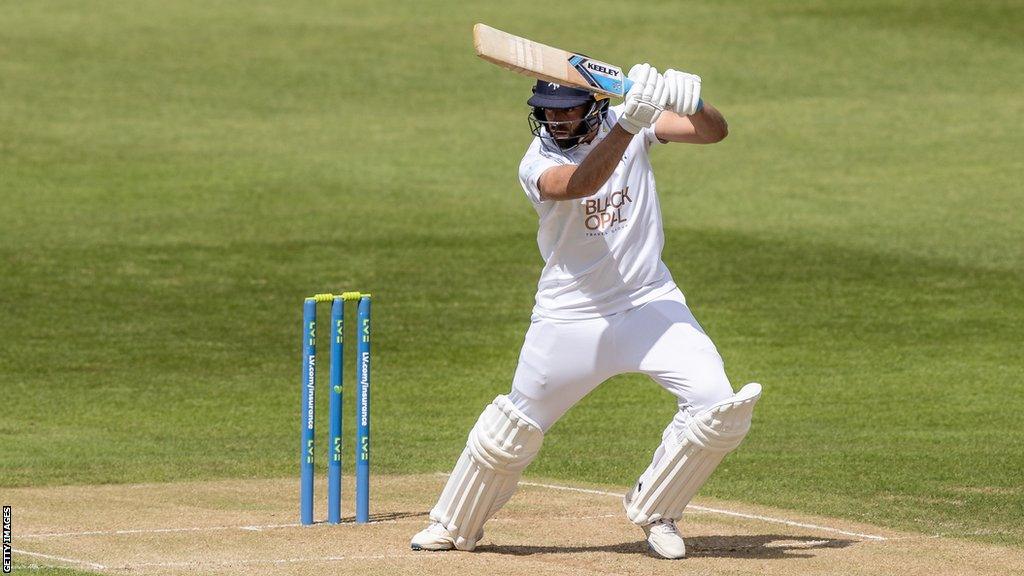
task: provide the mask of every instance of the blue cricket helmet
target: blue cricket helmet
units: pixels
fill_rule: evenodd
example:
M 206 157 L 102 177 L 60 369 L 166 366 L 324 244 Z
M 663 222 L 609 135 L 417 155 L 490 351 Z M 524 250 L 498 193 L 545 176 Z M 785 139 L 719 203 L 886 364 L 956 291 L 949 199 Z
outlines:
M 528 118 L 532 134 L 553 144 L 564 151 L 572 150 L 583 142 L 592 140 L 606 116 L 610 101 L 606 98 L 598 98 L 591 92 L 543 80 L 538 80 L 527 103 L 533 109 Z M 547 120 L 544 109 L 569 109 L 586 105 L 590 105 L 582 120 L 572 122 L 572 135 L 557 138 L 552 135 L 552 127 L 567 122 L 555 122 Z

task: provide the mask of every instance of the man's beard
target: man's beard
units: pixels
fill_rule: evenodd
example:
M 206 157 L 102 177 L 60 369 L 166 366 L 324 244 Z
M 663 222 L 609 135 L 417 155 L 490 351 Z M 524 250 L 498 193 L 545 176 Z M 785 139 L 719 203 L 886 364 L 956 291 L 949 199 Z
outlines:
M 586 138 L 590 135 L 589 124 L 586 119 L 581 119 L 577 124 L 571 134 L 564 136 L 551 135 L 557 144 L 563 150 L 572 148 L 579 145 Z

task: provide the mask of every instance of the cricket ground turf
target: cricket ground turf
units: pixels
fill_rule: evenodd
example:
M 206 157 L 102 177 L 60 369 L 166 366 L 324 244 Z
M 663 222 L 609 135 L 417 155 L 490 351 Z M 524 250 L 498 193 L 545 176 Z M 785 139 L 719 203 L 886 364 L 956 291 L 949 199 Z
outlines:
M 495 573 L 628 573 L 655 566 L 615 499 L 645 466 L 676 406 L 668 394 L 641 376 L 623 376 L 605 383 L 553 427 L 524 481 L 599 493 L 527 485 L 487 528 L 480 554 L 415 555 L 407 549 L 482 407 L 510 386 L 541 265 L 535 241 L 536 217 L 515 176 L 529 138 L 526 101 L 532 81 L 476 59 L 470 39 L 472 23 L 481 22 L 622 65 L 642 61 L 701 74 L 704 97 L 727 116 L 731 135 L 716 146 L 662 146 L 652 153 L 666 229 L 665 260 L 724 359 L 735 388 L 755 379 L 765 386 L 750 435 L 699 494 L 694 510 L 684 520 L 694 573 L 1004 574 L 1024 572 L 1024 354 L 1024 163 L 1020 80 L 1024 75 L 1024 6 L 1020 2 L 866 1 L 496 3 L 476 6 L 453 2 L 42 1 L 0 3 L 0 498 L 12 511 L 14 571 L 34 574 L 319 572 Z M 301 300 L 312 292 L 362 290 L 375 294 L 371 525 L 272 527 L 297 522 Z M 351 515 L 351 442 L 346 446 L 345 515 Z M 326 431 L 326 394 L 320 394 L 318 429 Z M 351 440 L 354 410 L 349 399 L 345 427 Z

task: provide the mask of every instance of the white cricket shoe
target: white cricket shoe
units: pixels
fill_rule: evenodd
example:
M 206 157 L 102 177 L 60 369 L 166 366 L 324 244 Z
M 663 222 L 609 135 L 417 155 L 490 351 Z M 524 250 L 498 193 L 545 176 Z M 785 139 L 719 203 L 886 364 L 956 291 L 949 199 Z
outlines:
M 667 559 L 677 559 L 684 558 L 686 554 L 685 543 L 672 519 L 662 519 L 655 522 L 642 526 L 647 538 L 648 545 L 652 552 L 658 556 Z
M 414 535 L 411 541 L 411 550 L 443 551 L 455 549 L 455 543 L 454 538 L 448 530 L 443 527 L 439 522 L 432 522 L 427 528 Z
M 432 522 L 427 528 L 417 533 L 411 540 L 411 549 L 416 550 L 439 551 L 453 550 L 457 548 L 454 537 L 443 525 L 438 522 Z M 483 536 L 483 531 L 481 528 L 474 542 L 479 542 Z

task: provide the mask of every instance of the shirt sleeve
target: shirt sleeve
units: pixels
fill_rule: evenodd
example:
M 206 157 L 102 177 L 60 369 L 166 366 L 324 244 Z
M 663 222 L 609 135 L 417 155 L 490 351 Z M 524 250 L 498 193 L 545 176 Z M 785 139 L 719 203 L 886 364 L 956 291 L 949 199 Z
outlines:
M 656 136 L 654 126 L 650 126 L 652 127 L 642 129 L 641 134 L 643 136 L 644 142 L 646 147 L 649 148 L 655 145 L 664 143 Z
M 550 168 L 566 163 L 543 153 L 540 140 L 536 137 L 528 149 L 521 162 L 519 169 L 519 181 L 525 193 L 532 203 L 538 204 L 544 201 L 541 197 L 539 186 L 539 179 L 544 172 Z

